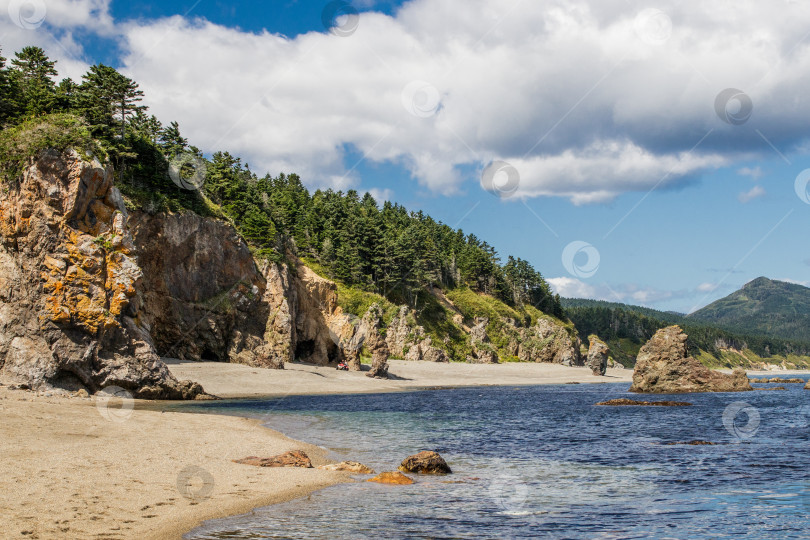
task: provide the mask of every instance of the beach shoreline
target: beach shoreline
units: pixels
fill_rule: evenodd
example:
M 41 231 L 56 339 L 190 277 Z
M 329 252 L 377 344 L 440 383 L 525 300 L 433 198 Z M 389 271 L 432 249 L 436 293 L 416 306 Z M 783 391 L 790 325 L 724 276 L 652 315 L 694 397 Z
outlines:
M 605 376 L 595 376 L 586 367 L 574 367 L 545 363 L 513 363 L 491 364 L 441 363 L 419 361 L 389 360 L 389 379 L 377 379 L 366 377 L 366 372 L 337 371 L 334 367 L 288 362 L 283 370 L 255 368 L 243 365 L 212 362 L 195 362 L 164 359 L 172 373 L 179 379 L 189 379 L 199 383 L 211 394 L 221 398 L 274 398 L 295 395 L 319 395 L 377 393 L 427 390 L 425 389 L 488 386 L 529 386 L 549 384 L 599 384 L 625 382 L 629 384 L 632 379 L 632 369 L 609 368 Z
M 190 414 L 168 406 L 177 402 L 142 401 L 106 402 L 95 397 L 68 397 L 56 392 L 33 392 L 0 387 L 0 409 L 5 417 L 0 429 L 0 453 L 3 465 L 0 495 L 6 530 L 11 538 L 179 538 L 208 520 L 245 513 L 260 507 L 299 498 L 320 489 L 352 480 L 349 474 L 315 469 L 265 468 L 236 464 L 232 460 L 251 455 L 266 457 L 297 449 L 306 451 L 316 467 L 328 462 L 328 450 L 290 438 L 255 419 L 219 414 Z M 350 394 L 411 391 L 478 386 L 529 386 L 551 384 L 631 382 L 632 369 L 609 369 L 606 377 L 593 376 L 588 368 L 543 364 L 508 363 L 496 365 L 446 364 L 392 360 L 390 380 L 367 378 L 364 372 L 343 372 L 330 367 L 289 363 L 284 370 L 260 369 L 237 364 L 167 361 L 176 377 L 200 382 L 210 393 L 223 398 L 275 398 L 294 395 Z M 809 372 L 782 372 L 778 375 L 805 374 Z

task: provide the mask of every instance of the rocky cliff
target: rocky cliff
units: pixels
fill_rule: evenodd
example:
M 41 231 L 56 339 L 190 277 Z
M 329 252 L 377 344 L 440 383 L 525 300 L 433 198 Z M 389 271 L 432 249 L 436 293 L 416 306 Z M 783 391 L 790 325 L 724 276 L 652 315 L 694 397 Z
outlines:
M 120 194 L 112 183 L 112 171 L 94 160 L 87 161 L 74 152 L 43 151 L 27 168 L 20 179 L 5 179 L 0 192 L 0 380 L 28 384 L 32 388 L 54 386 L 95 391 L 108 386 L 121 386 L 140 398 L 192 398 L 202 393 L 201 387 L 193 383 L 176 381 L 157 354 L 147 327 L 140 322 L 143 273 L 136 261 L 135 247 L 127 226 L 128 215 Z

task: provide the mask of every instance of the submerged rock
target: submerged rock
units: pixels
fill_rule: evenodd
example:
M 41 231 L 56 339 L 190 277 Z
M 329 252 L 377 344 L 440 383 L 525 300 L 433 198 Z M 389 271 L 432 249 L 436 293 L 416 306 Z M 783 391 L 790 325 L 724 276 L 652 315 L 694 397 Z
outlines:
M 691 440 L 693 441 L 679 442 L 672 442 L 666 443 L 664 444 L 670 446 L 679 445 L 693 445 L 697 446 L 706 445 L 716 445 L 716 443 L 700 440 Z
M 686 343 L 688 337 L 679 326 L 671 326 L 660 330 L 639 350 L 633 375 L 633 381 L 630 391 L 642 393 L 728 392 L 747 391 L 753 390 L 744 370 L 738 368 L 730 375 L 717 372 L 706 367 L 697 360 L 689 356 Z
M 598 406 L 690 406 L 693 404 L 688 402 L 668 401 L 638 401 L 625 398 L 619 398 L 617 399 L 610 400 L 603 402 L 597 403 Z
M 399 469 L 406 472 L 425 474 L 450 474 L 452 471 L 444 459 L 437 452 L 431 451 L 422 451 L 414 455 L 407 457 L 401 464 Z
M 263 467 L 289 467 L 312 468 L 312 464 L 310 459 L 305 452 L 299 450 L 295 450 L 271 457 L 267 458 L 262 458 L 254 456 L 250 456 L 236 460 L 231 460 L 235 463 Z
M 597 335 L 589 335 L 588 340 L 590 345 L 587 357 L 586 366 L 592 370 L 593 375 L 600 376 L 604 376 L 607 370 L 608 360 L 610 349 Z
M 386 484 L 405 485 L 409 485 L 414 483 L 414 480 L 398 471 L 394 471 L 390 472 L 384 472 L 372 478 L 367 480 L 367 482 L 374 482 Z
M 350 461 L 342 461 L 344 462 L 322 465 L 316 468 L 323 470 L 338 471 L 350 472 L 360 474 L 375 474 L 374 470 L 358 462 Z

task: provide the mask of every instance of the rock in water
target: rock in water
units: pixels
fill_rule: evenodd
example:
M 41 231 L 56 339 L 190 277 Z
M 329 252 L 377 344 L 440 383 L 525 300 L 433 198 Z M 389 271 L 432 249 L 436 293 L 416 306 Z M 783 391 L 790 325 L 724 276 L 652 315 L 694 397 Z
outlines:
M 588 353 L 586 366 L 592 370 L 593 375 L 600 376 L 604 376 L 606 372 L 608 362 L 609 348 L 597 335 L 590 335 L 588 339 L 590 344 Z
M 688 402 L 668 401 L 642 401 L 632 400 L 625 398 L 620 398 L 597 403 L 596 406 L 690 406 L 693 404 Z
M 360 474 L 375 474 L 374 470 L 358 462 L 348 461 L 338 463 L 319 466 L 318 469 L 325 470 L 350 472 Z
M 312 468 L 312 464 L 310 459 L 305 452 L 298 450 L 287 452 L 283 454 L 267 458 L 263 458 L 252 456 L 232 461 L 236 463 L 264 467 L 289 467 Z
M 390 472 L 384 472 L 366 481 L 370 482 L 374 482 L 386 484 L 409 485 L 414 483 L 414 480 L 398 471 L 394 471 Z
M 810 381 L 808 381 L 806 385 L 805 384 L 804 389 L 806 389 L 810 390 Z
M 437 452 L 431 451 L 422 451 L 417 454 L 407 457 L 401 464 L 399 468 L 401 471 L 408 472 L 426 474 L 450 474 L 452 471 L 443 458 Z
M 689 356 L 686 343 L 688 337 L 679 326 L 670 326 L 656 332 L 650 341 L 640 349 L 633 375 L 633 383 L 629 391 L 641 393 L 670 393 L 751 391 L 752 389 L 744 370 L 738 368 L 730 375 L 717 372 L 706 367 L 697 360 Z

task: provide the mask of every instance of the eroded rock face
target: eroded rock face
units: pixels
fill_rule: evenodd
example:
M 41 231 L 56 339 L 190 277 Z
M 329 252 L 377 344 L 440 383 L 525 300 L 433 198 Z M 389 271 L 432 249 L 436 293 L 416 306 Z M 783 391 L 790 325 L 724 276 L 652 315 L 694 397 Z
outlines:
M 410 309 L 403 305 L 399 310 L 396 316 L 387 328 L 386 340 L 391 354 L 407 360 L 437 362 L 448 362 L 449 359 L 445 351 L 433 345 L 431 337 L 426 335 L 424 328 L 418 325 Z
M 76 390 L 80 388 L 95 392 L 107 386 L 119 386 L 143 398 L 187 399 L 203 393 L 199 384 L 177 382 L 157 355 L 148 330 L 139 319 L 143 273 L 136 260 L 135 250 L 127 224 L 128 215 L 119 192 L 113 185 L 112 171 L 95 160 L 87 162 L 74 152 L 61 153 L 52 150 L 41 152 L 26 170 L 19 182 L 8 181 L 0 192 L 0 378 L 35 388 L 53 386 Z
M 470 341 L 472 348 L 472 356 L 467 360 L 474 363 L 486 364 L 499 362 L 498 356 L 491 344 L 486 328 L 489 323 L 489 319 L 485 317 L 479 317 L 474 320 L 475 324 L 470 330 Z
M 589 349 L 587 359 L 586 366 L 592 370 L 593 375 L 604 376 L 606 372 L 608 364 L 609 348 L 597 335 L 592 335 L 588 337 L 589 343 Z
M 511 354 L 524 362 L 542 362 L 555 363 L 570 366 L 579 366 L 583 365 L 580 353 L 580 342 L 578 338 L 572 338 L 565 327 L 547 318 L 540 318 L 534 326 L 530 328 L 517 327 L 512 319 L 505 319 L 504 332 L 511 337 L 508 347 Z
M 697 360 L 689 356 L 686 343 L 688 337 L 679 326 L 670 326 L 656 332 L 650 341 L 641 348 L 637 357 L 630 391 L 642 393 L 728 392 L 747 391 L 753 390 L 743 369 L 735 369 L 732 375 L 716 372 L 706 367 Z

